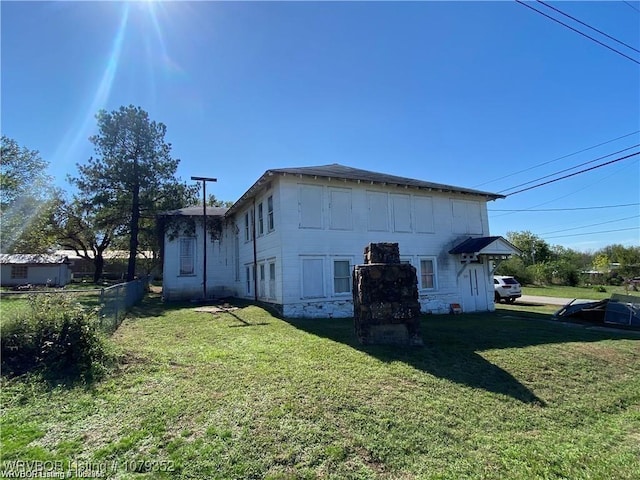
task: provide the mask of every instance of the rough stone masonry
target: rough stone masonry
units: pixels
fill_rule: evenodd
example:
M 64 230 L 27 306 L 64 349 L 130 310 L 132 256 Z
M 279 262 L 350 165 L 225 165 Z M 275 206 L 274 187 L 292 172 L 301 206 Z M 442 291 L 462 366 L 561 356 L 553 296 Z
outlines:
M 355 331 L 359 342 L 364 345 L 377 344 L 422 346 L 423 342 L 420 330 L 420 307 L 418 296 L 416 269 L 412 265 L 400 263 L 399 248 L 397 243 L 370 243 L 364 250 L 364 264 L 355 266 L 353 278 L 353 295 Z

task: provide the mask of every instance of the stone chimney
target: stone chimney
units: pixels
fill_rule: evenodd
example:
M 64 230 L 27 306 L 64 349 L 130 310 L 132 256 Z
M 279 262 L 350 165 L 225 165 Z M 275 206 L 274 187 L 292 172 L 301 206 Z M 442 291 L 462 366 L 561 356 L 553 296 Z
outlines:
M 359 342 L 364 345 L 373 344 L 408 345 L 421 346 L 423 342 L 420 331 L 420 305 L 418 299 L 418 294 L 416 270 L 412 265 L 400 263 L 399 248 L 397 243 L 370 243 L 364 250 L 364 265 L 355 266 L 353 278 L 353 294 L 355 331 Z

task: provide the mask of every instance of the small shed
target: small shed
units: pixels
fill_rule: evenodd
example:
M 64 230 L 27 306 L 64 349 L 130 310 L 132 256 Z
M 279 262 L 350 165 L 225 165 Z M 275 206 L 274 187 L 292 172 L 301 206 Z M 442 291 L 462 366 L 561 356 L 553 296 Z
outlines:
M 70 263 L 68 257 L 60 255 L 48 254 L 0 254 L 0 282 L 1 286 L 17 286 L 29 284 L 38 285 L 63 286 L 71 281 L 71 274 Z

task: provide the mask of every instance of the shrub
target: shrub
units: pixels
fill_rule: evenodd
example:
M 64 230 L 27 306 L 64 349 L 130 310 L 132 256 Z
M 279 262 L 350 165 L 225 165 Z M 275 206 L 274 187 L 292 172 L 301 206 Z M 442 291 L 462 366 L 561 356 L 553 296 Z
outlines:
M 611 272 L 613 273 L 607 279 L 607 284 L 613 286 L 620 286 L 624 283 L 624 279 L 619 275 L 615 272 Z
M 112 357 L 106 340 L 97 327 L 97 312 L 87 310 L 67 295 L 55 295 L 41 294 L 32 296 L 29 302 L 30 308 L 20 312 L 15 317 L 5 321 L 0 336 L 1 363 L 3 375 L 13 376 L 31 372 L 38 372 L 51 379 L 66 379 L 90 382 L 103 373 Z
M 596 286 L 593 288 L 596 292 L 605 293 L 606 293 L 607 290 L 606 289 L 604 286 Z

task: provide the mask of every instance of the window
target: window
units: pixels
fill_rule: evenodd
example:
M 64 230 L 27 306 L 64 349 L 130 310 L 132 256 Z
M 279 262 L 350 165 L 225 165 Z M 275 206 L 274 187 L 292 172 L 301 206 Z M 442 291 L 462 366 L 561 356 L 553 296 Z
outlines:
M 314 228 L 318 229 L 322 228 L 322 186 L 306 185 L 300 185 L 299 190 L 299 194 L 300 228 Z
M 195 237 L 189 237 L 187 238 L 180 238 L 180 275 L 195 275 Z
M 302 258 L 302 297 L 305 298 L 324 297 L 323 259 L 319 258 Z
M 475 201 L 457 200 L 453 200 L 452 203 L 453 227 L 453 233 L 462 234 L 483 234 L 483 228 L 480 202 Z
M 351 195 L 351 189 L 329 189 L 330 201 L 329 205 L 330 221 L 330 229 L 343 230 L 348 230 L 352 229 L 352 222 L 351 218 L 352 214 Z
M 258 232 L 259 236 L 264 234 L 264 229 L 263 208 L 263 204 L 262 202 L 258 204 Z
M 367 192 L 368 212 L 368 231 L 389 231 L 388 222 L 388 201 L 387 194 L 376 192 Z
M 250 229 L 249 212 L 248 212 L 246 213 L 245 214 L 244 220 L 245 226 L 245 242 L 248 242 L 250 239 Z
M 246 294 L 249 295 L 251 294 L 251 269 L 250 265 L 245 267 L 246 281 Z
M 259 265 L 259 296 L 263 298 L 267 296 L 265 290 L 265 264 L 263 263 Z
M 274 215 L 273 200 L 273 196 L 269 196 L 267 200 L 267 217 L 268 231 L 270 232 L 274 230 Z
M 26 279 L 28 276 L 28 269 L 27 265 L 12 265 L 11 268 L 11 278 L 14 279 Z
M 393 216 L 393 228 L 395 232 L 411 232 L 411 200 L 409 195 L 401 194 L 397 194 L 395 195 L 391 195 Z
M 421 233 L 434 233 L 433 199 L 430 197 L 415 196 L 414 198 L 415 216 L 414 214 L 415 222 L 416 232 Z
M 338 294 L 343 293 L 351 293 L 351 273 L 350 262 L 347 260 L 334 260 L 334 293 Z
M 240 263 L 239 250 L 240 246 L 239 235 L 236 233 L 234 236 L 234 253 L 235 259 L 234 257 L 235 277 L 235 281 L 238 282 L 240 281 Z
M 436 289 L 436 278 L 435 259 L 420 259 L 420 289 Z
M 269 262 L 269 298 L 274 298 L 276 297 L 275 292 L 276 268 L 275 262 L 271 262 L 270 264 Z

